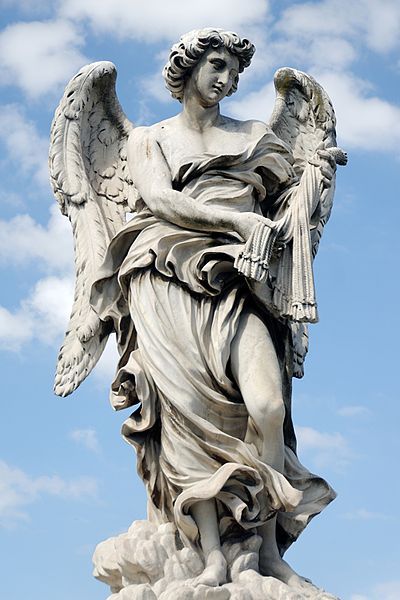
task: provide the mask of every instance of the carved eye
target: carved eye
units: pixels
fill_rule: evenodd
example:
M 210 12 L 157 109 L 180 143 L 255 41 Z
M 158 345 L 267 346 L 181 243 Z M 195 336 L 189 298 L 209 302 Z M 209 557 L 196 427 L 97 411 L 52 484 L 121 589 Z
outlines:
M 222 60 L 218 59 L 214 59 L 212 62 L 212 64 L 214 68 L 214 70 L 218 71 L 223 69 L 225 65 L 225 62 Z

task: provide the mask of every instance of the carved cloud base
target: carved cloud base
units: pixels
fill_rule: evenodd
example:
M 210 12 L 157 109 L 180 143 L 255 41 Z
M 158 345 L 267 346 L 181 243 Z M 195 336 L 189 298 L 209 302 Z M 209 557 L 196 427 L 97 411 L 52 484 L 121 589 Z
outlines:
M 109 585 L 112 593 L 106 600 L 278 600 L 340 600 L 313 585 L 307 593 L 297 591 L 273 577 L 262 577 L 258 571 L 258 555 L 261 539 L 256 535 L 239 542 L 224 544 L 223 549 L 229 567 L 228 578 L 229 582 L 218 588 L 201 585 L 194 586 L 193 581 L 204 569 L 203 561 L 199 553 L 192 549 L 183 547 L 172 524 L 165 524 L 158 527 L 148 521 L 135 521 L 126 533 L 109 539 L 97 545 L 93 558 L 95 577 Z

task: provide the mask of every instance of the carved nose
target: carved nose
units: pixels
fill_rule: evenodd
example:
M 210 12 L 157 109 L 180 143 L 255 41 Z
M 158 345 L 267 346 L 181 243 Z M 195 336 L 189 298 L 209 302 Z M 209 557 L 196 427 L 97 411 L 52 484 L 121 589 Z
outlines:
M 218 82 L 221 86 L 225 86 L 228 82 L 229 78 L 229 73 L 225 72 L 227 73 L 220 73 L 219 75 Z

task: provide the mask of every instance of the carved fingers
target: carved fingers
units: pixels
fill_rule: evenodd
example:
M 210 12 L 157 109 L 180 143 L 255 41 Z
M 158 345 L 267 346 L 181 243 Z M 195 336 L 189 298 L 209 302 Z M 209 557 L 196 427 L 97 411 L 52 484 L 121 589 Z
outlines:
M 316 151 L 314 155 L 309 161 L 309 163 L 320 169 L 320 172 L 322 176 L 322 183 L 324 188 L 328 188 L 331 186 L 333 177 L 336 171 L 336 161 L 334 155 L 327 149 L 323 149 L 321 148 Z
M 255 228 L 260 222 L 272 229 L 276 227 L 275 223 L 269 219 L 257 214 L 249 212 L 239 213 L 234 217 L 233 221 L 234 229 L 242 238 L 245 242 L 249 239 Z

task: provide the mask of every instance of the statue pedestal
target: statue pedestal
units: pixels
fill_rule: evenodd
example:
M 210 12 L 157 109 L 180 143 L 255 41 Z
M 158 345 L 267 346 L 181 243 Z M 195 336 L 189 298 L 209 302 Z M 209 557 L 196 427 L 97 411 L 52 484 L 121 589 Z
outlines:
M 211 587 L 203 585 L 194 585 L 194 580 L 204 570 L 204 564 L 200 553 L 194 549 L 183 547 L 174 525 L 170 523 L 158 526 L 148 521 L 135 521 L 126 533 L 107 540 L 98 545 L 93 556 L 95 577 L 110 586 L 111 594 L 106 600 L 287 600 L 337 600 L 339 599 L 311 585 L 306 595 L 274 578 L 261 576 L 258 571 L 258 555 L 261 539 L 258 535 L 252 535 L 241 541 L 225 542 L 222 549 L 228 564 L 228 583 L 218 587 Z

